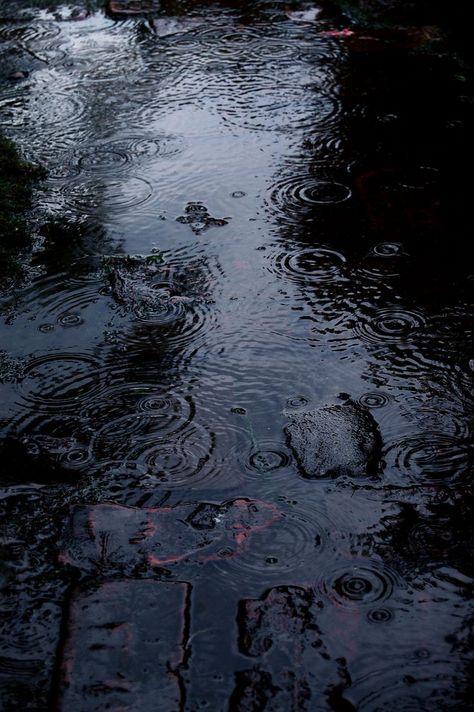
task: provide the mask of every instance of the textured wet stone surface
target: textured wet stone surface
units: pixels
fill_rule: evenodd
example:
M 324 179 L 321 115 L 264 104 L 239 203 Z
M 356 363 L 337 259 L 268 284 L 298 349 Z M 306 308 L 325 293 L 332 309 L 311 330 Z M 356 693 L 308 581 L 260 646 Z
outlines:
M 157 709 L 176 711 L 183 708 L 184 700 L 181 670 L 185 660 L 190 590 L 187 583 L 166 583 L 154 581 L 121 580 L 107 582 L 93 588 L 73 591 L 66 616 L 65 639 L 60 652 L 58 683 L 55 692 L 55 709 L 67 712 L 74 710 L 92 712 L 107 710 L 141 710 L 151 712 Z
M 282 519 L 276 507 L 266 503 L 247 499 L 237 499 L 220 505 L 209 503 L 193 504 L 152 509 L 138 509 L 110 504 L 76 506 L 66 527 L 63 547 L 59 557 L 61 561 L 84 570 L 104 572 L 118 570 L 128 575 L 152 573 L 154 568 L 166 567 L 183 561 L 204 562 L 236 556 L 246 547 L 251 545 L 252 537 Z
M 297 460 L 302 476 L 311 479 L 316 479 L 320 477 L 355 476 L 376 475 L 380 469 L 381 449 L 381 437 L 376 421 L 368 409 L 350 401 L 313 410 L 298 410 L 285 412 L 290 421 L 285 430 L 290 444 Z
M 281 586 L 269 590 L 259 599 L 248 599 L 241 602 L 239 610 L 239 648 L 243 654 L 255 660 L 252 668 L 238 673 L 232 700 L 236 710 L 247 712 L 254 710 L 297 710 L 332 709 L 349 710 L 353 707 L 343 699 L 343 690 L 351 684 L 345 660 L 331 658 L 318 623 L 318 602 L 310 589 L 297 586 Z

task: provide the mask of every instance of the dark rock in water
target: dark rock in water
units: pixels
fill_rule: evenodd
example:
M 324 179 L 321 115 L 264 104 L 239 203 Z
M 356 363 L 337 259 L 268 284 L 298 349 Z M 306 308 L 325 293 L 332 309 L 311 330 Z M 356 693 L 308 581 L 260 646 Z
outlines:
M 381 436 L 376 422 L 367 408 L 348 400 L 345 404 L 327 406 L 313 410 L 299 410 L 286 413 L 291 420 L 285 431 L 303 477 L 313 479 L 345 475 L 352 476 L 375 475 L 380 470 L 381 455 Z
M 189 584 L 180 582 L 172 583 L 147 580 L 120 580 L 73 592 L 71 599 L 67 619 L 65 640 L 61 650 L 54 709 L 67 711 L 78 710 L 140 710 L 144 712 L 155 710 L 184 710 L 184 693 L 181 669 L 185 662 L 187 626 L 191 588 Z
M 76 459 L 83 459 L 86 452 L 74 438 L 56 438 L 47 436 L 21 437 L 8 436 L 0 444 L 0 460 L 2 464 L 2 470 L 1 481 L 9 483 L 23 483 L 30 482 L 44 484 L 63 481 L 69 481 L 77 477 Z M 70 453 L 74 456 L 69 458 Z
M 247 599 L 240 602 L 238 619 L 239 627 L 239 649 L 242 654 L 252 659 L 253 667 L 236 674 L 236 686 L 232 695 L 230 709 L 240 712 L 250 712 L 254 710 L 295 710 L 311 712 L 315 710 L 354 710 L 349 702 L 344 699 L 343 692 L 351 683 L 345 660 L 331 656 L 318 623 L 319 607 L 312 590 L 298 586 L 280 586 L 269 590 L 260 599 Z
M 154 568 L 172 565 L 182 561 L 207 562 L 238 555 L 256 534 L 281 518 L 280 512 L 271 504 L 259 501 L 240 498 L 221 504 L 205 503 L 142 509 L 138 509 L 109 503 L 87 506 L 76 506 L 67 524 L 60 558 L 61 562 L 84 570 L 118 572 L 124 575 L 133 575 L 137 572 L 152 575 Z

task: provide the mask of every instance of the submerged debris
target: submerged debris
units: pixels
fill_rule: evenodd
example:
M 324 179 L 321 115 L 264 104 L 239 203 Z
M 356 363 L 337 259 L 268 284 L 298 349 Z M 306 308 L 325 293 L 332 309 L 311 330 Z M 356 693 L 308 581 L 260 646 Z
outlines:
M 215 218 L 210 215 L 207 208 L 201 202 L 189 202 L 185 208 L 185 215 L 176 218 L 177 221 L 184 224 L 189 224 L 195 234 L 199 234 L 211 227 L 216 226 L 223 226 L 228 224 L 228 220 L 221 218 Z
M 164 313 L 168 308 L 193 303 L 195 298 L 181 294 L 171 279 L 168 268 L 162 265 L 163 258 L 159 253 L 145 257 L 137 256 L 118 256 L 110 257 L 105 260 L 106 269 L 112 295 L 115 301 L 140 319 L 149 318 Z

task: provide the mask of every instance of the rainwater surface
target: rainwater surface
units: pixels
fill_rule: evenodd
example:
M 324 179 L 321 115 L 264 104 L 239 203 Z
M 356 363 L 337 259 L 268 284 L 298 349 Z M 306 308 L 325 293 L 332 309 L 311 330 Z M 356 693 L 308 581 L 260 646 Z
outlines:
M 30 159 L 46 166 L 49 176 L 37 192 L 28 280 L 4 294 L 1 304 L 2 373 L 0 419 L 3 439 L 13 436 L 56 467 L 57 482 L 18 476 L 7 467 L 2 476 L 2 645 L 0 653 L 0 686 L 6 710 L 47 710 L 66 595 L 74 575 L 56 561 L 60 532 L 71 505 L 108 502 L 142 508 L 250 498 L 272 504 L 282 516 L 237 556 L 218 556 L 210 563 L 180 559 L 153 576 L 191 583 L 193 590 L 185 710 L 271 710 L 272 693 L 250 702 L 238 682 L 254 664 L 238 644 L 241 601 L 259 598 L 274 587 L 302 587 L 314 601 L 325 656 L 310 685 L 313 698 L 297 698 L 293 710 L 463 710 L 472 698 L 473 503 L 469 466 L 470 413 L 472 408 L 467 249 L 470 199 L 460 171 L 470 140 L 466 122 L 473 108 L 448 62 L 431 50 L 379 38 L 330 34 L 344 26 L 327 12 L 290 12 L 282 3 L 246 2 L 194 6 L 180 13 L 116 20 L 101 12 L 70 22 L 67 12 L 33 11 L 25 21 L 0 24 L 2 52 L 22 51 L 36 66 L 24 80 L 0 85 L 0 125 Z M 349 399 L 370 411 L 380 431 L 383 447 L 379 475 L 305 478 L 286 437 L 288 413 L 334 405 Z M 299 675 L 290 645 L 288 669 Z

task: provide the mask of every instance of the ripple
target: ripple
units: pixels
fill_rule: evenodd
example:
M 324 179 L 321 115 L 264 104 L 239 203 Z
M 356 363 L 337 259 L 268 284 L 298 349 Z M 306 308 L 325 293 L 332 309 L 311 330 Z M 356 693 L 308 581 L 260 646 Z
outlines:
M 64 125 L 68 126 L 68 137 L 81 125 L 86 106 L 86 99 L 80 87 L 71 86 L 67 79 L 54 70 L 50 70 L 45 77 L 38 74 L 30 86 L 28 93 L 20 94 L 13 100 L 0 100 L 0 107 L 5 125 L 27 131 L 37 132 L 39 128 L 47 129 L 49 134 L 57 131 L 64 132 Z
M 68 469 L 83 469 L 85 465 L 91 461 L 91 453 L 87 448 L 83 447 L 73 447 L 63 454 L 60 459 L 60 462 L 67 466 Z
M 305 396 L 297 395 L 289 398 L 286 402 L 286 408 L 291 410 L 304 407 L 308 405 L 309 401 Z
M 100 374 L 97 361 L 90 355 L 78 353 L 53 353 L 32 359 L 25 367 L 25 377 L 19 389 L 19 404 L 24 407 L 43 412 L 53 413 L 60 412 L 76 412 L 81 408 L 94 396 L 98 389 Z
M 384 242 L 376 245 L 373 249 L 373 253 L 379 256 L 384 257 L 392 257 L 401 255 L 403 252 L 403 247 L 401 243 L 388 242 Z
M 213 436 L 206 428 L 195 423 L 191 423 L 180 432 L 175 432 L 171 439 L 168 435 L 164 442 L 156 438 L 139 446 L 132 447 L 126 458 L 126 462 L 135 464 L 144 471 L 149 479 L 150 486 L 158 486 L 165 485 L 169 488 L 194 485 L 203 480 L 207 481 L 216 475 L 211 467 L 206 467 L 210 462 L 215 445 Z
M 388 467 L 398 472 L 401 477 L 411 483 L 426 484 L 435 484 L 458 483 L 466 479 L 469 473 L 471 456 L 469 440 L 461 439 L 457 436 L 439 432 L 430 432 L 411 436 L 402 439 L 389 446 L 385 454 L 385 459 Z
M 393 343 L 402 342 L 408 340 L 425 326 L 426 322 L 424 316 L 419 312 L 395 307 L 379 310 L 369 321 L 359 321 L 355 329 L 356 333 L 366 341 L 373 343 Z
M 245 463 L 247 469 L 254 473 L 256 472 L 261 475 L 273 472 L 280 469 L 290 467 L 292 462 L 292 457 L 289 449 L 282 447 L 282 443 L 264 440 L 259 440 L 258 445 L 256 444 L 253 448 Z
M 393 618 L 393 611 L 388 608 L 376 608 L 368 612 L 367 617 L 370 622 L 378 624 L 382 623 L 386 623 L 390 622 Z
M 361 266 L 362 273 L 366 276 L 375 278 L 394 277 L 400 274 L 400 270 L 404 265 L 408 256 L 404 251 L 401 243 L 385 242 L 374 246 L 367 256 L 363 260 Z
M 32 44 L 32 49 L 37 45 L 47 41 L 51 41 L 61 34 L 61 28 L 57 23 L 51 22 L 41 22 L 36 16 L 34 19 L 30 18 L 25 18 L 24 22 L 18 23 L 6 24 L 0 27 L 0 38 L 9 41 L 21 42 L 28 47 Z
M 449 672 L 449 666 L 446 660 L 427 661 L 419 660 L 412 663 L 408 662 L 406 658 L 394 658 L 391 665 L 384 669 L 378 668 L 375 662 L 370 673 L 352 681 L 351 692 L 351 698 L 357 710 L 361 712 L 427 712 L 431 710 L 446 709 L 457 706 L 449 694 L 455 687 L 455 680 Z
M 95 171 L 107 173 L 112 172 L 127 163 L 129 159 L 127 155 L 113 148 L 103 146 L 97 147 L 93 146 L 76 152 L 78 159 L 78 168 L 82 171 Z
M 415 525 L 408 534 L 409 548 L 416 557 L 418 562 L 421 557 L 423 561 L 434 562 L 438 564 L 440 560 L 444 560 L 450 564 L 453 560 L 456 547 L 460 544 L 456 533 L 449 525 L 434 522 L 424 521 Z
M 346 568 L 333 570 L 322 580 L 321 587 L 326 596 L 335 604 L 346 608 L 380 605 L 391 597 L 395 588 L 400 585 L 394 572 L 380 562 L 369 560 Z
M 222 77 L 224 81 L 215 87 L 215 107 L 224 123 L 253 131 L 267 131 L 289 133 L 318 125 L 320 128 L 334 121 L 339 111 L 339 104 L 336 98 L 321 90 L 309 80 L 304 84 L 299 76 L 282 77 L 277 84 L 273 74 L 267 72 L 259 73 L 250 73 Z M 320 202 L 328 202 L 330 189 L 321 183 L 319 187 Z M 337 202 L 341 202 L 340 194 L 337 193 Z M 315 198 L 317 190 L 315 185 Z
M 38 329 L 41 333 L 53 332 L 58 326 L 64 328 L 72 328 L 81 326 L 86 318 L 82 313 L 95 304 L 100 298 L 99 289 L 99 283 L 93 274 L 80 275 L 76 276 L 66 272 L 54 272 L 34 281 L 30 287 L 25 291 L 25 300 L 28 304 L 28 313 L 30 313 L 30 319 L 39 322 Z M 32 309 L 31 305 L 35 305 L 37 311 L 31 315 Z
M 130 176 L 121 180 L 93 180 L 67 183 L 63 190 L 66 206 L 72 211 L 84 214 L 96 214 L 108 211 L 115 213 L 128 211 L 145 203 L 153 195 L 153 188 L 147 180 L 134 176 Z
M 83 172 L 89 172 L 105 174 L 112 174 L 117 170 L 132 164 L 140 165 L 149 161 L 172 158 L 183 150 L 183 139 L 175 135 L 164 133 L 152 136 L 141 135 L 120 138 L 111 142 L 102 142 L 86 146 L 75 151 L 73 157 L 77 164 L 77 169 Z
M 297 512 L 281 510 L 284 517 L 271 526 L 257 533 L 250 542 L 248 547 L 244 546 L 238 557 L 227 559 L 226 550 L 222 552 L 221 558 L 227 569 L 231 570 L 235 585 L 241 591 L 242 581 L 248 579 L 254 584 L 255 580 L 264 581 L 281 580 L 282 576 L 295 570 L 315 570 L 328 541 L 330 525 L 325 515 L 315 506 Z
M 306 174 L 300 174 L 281 180 L 270 188 L 269 200 L 267 200 L 267 208 L 272 212 L 276 209 L 284 220 L 294 221 L 296 217 L 309 212 L 311 208 L 322 206 L 337 205 L 346 201 L 351 197 L 351 189 L 341 183 L 318 180 Z
M 292 253 L 285 251 L 270 257 L 272 261 L 271 269 L 279 275 L 301 284 L 334 282 L 341 279 L 346 261 L 344 255 L 331 249 L 323 247 L 307 248 Z
M 101 391 L 100 396 L 87 411 L 87 416 L 90 421 L 90 426 L 94 432 L 93 445 L 95 454 L 102 459 L 119 454 L 125 457 L 129 454 L 129 449 L 138 440 L 147 443 L 156 439 L 170 437 L 189 426 L 194 416 L 194 406 L 191 400 L 178 393 L 168 391 L 156 384 L 138 383 L 126 383 L 111 386 Z
M 68 312 L 63 314 L 58 317 L 57 323 L 62 326 L 66 328 L 77 327 L 83 324 L 84 322 L 83 318 L 79 314 L 75 313 Z
M 359 397 L 358 402 L 362 405 L 370 409 L 380 408 L 385 406 L 391 402 L 391 398 L 387 394 L 380 392 L 370 392 L 366 393 Z

